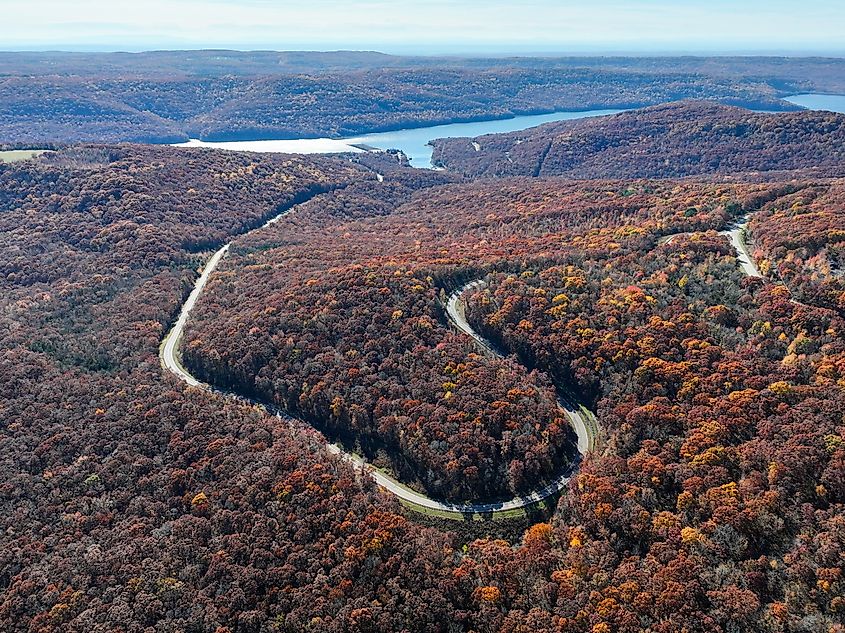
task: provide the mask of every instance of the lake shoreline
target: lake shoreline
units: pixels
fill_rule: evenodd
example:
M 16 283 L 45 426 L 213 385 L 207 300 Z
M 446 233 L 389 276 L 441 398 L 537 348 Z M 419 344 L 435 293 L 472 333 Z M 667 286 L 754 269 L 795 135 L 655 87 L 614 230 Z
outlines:
M 646 107 L 657 104 L 629 103 L 612 106 L 606 106 L 601 104 L 563 110 L 549 109 L 541 109 L 517 110 L 501 116 L 486 116 L 456 117 L 440 119 L 436 122 L 426 121 L 412 121 L 405 124 L 390 125 L 353 132 L 349 135 L 327 136 L 287 134 L 283 131 L 266 132 L 259 130 L 193 136 L 191 140 L 208 143 L 317 140 L 342 141 L 367 136 L 405 131 L 421 130 L 454 125 L 508 121 L 524 117 L 552 115 L 567 113 L 581 113 L 602 110 L 628 110 Z
M 845 95 L 833 93 L 801 93 L 783 97 L 783 100 L 798 106 L 805 110 L 820 110 L 841 113 L 845 113 Z
M 390 149 L 398 149 L 408 157 L 414 167 L 433 168 L 431 161 L 433 147 L 428 143 L 438 138 L 472 135 L 525 129 L 550 122 L 616 114 L 625 110 L 592 110 L 580 109 L 509 117 L 405 128 L 337 139 L 327 137 L 287 139 L 280 138 L 233 141 L 207 141 L 196 139 L 172 144 L 177 147 L 202 147 L 240 151 L 279 153 L 321 154 L 360 153 L 364 151 L 384 151 Z M 476 130 L 477 125 L 486 128 Z
M 191 139 L 174 145 L 178 147 L 206 147 L 236 151 L 311 154 L 334 154 L 395 149 L 402 151 L 408 158 L 412 166 L 431 169 L 437 167 L 433 163 L 433 141 L 441 138 L 475 137 L 498 133 L 519 131 L 547 123 L 610 115 L 647 106 L 640 104 L 625 104 L 629 107 L 597 109 L 586 108 L 552 111 L 544 110 L 523 114 L 519 113 L 495 118 L 471 117 L 457 117 L 450 122 L 400 127 L 388 126 L 393 128 L 340 138 L 326 137 L 312 137 L 286 138 L 287 134 L 255 133 L 213 135 L 212 138 L 227 138 L 228 140 Z M 844 95 L 822 95 L 818 93 L 804 93 L 781 97 L 784 109 L 759 111 L 773 114 L 804 109 L 819 109 L 804 104 L 812 104 L 814 99 L 845 99 Z M 748 109 L 760 104 L 747 103 L 731 105 Z

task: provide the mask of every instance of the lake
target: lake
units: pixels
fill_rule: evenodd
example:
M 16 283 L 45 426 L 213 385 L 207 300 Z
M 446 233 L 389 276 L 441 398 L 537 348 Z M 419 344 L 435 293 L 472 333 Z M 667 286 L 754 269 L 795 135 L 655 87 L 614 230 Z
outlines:
M 818 94 L 811 93 L 807 94 L 800 94 L 784 97 L 784 100 L 804 107 L 811 110 L 825 110 L 840 113 L 845 113 L 845 95 L 825 94 Z
M 206 147 L 239 151 L 279 153 L 323 154 L 328 153 L 359 152 L 364 151 L 351 146 L 348 141 L 340 139 L 316 138 L 318 139 L 309 139 L 273 140 L 245 141 L 209 142 L 193 139 L 183 143 L 175 144 L 176 147 Z
M 472 137 L 493 133 L 517 131 L 551 122 L 614 114 L 623 110 L 612 109 L 577 111 L 570 111 L 536 115 L 517 116 L 512 118 L 404 129 L 394 131 L 368 134 L 344 139 L 313 139 L 213 142 L 194 140 L 176 145 L 182 147 L 210 147 L 241 151 L 268 152 L 285 152 L 311 154 L 318 153 L 361 152 L 355 145 L 363 145 L 384 149 L 398 149 L 404 152 L 416 167 L 431 167 L 432 148 L 426 144 L 435 138 Z
M 177 145 L 188 147 L 210 147 L 240 151 L 301 153 L 306 154 L 352 152 L 361 152 L 355 145 L 364 145 L 382 149 L 399 149 L 407 155 L 414 167 L 431 167 L 432 148 L 427 143 L 436 138 L 475 137 L 487 134 L 517 131 L 551 122 L 609 115 L 624 111 L 616 109 L 577 111 L 565 111 L 546 114 L 518 116 L 512 118 L 404 129 L 393 131 L 367 134 L 344 139 L 306 139 L 218 142 L 207 142 L 195 140 Z M 800 94 L 784 97 L 786 101 L 814 110 L 826 110 L 845 113 L 845 95 Z
M 384 149 L 398 149 L 404 152 L 415 167 L 430 167 L 433 148 L 427 145 L 429 141 L 438 138 L 473 137 L 488 134 L 518 131 L 537 126 L 545 123 L 614 114 L 622 110 L 605 109 L 576 112 L 559 112 L 547 114 L 519 116 L 508 119 L 490 120 L 466 123 L 459 123 L 370 134 L 347 139 L 347 143 L 366 145 Z

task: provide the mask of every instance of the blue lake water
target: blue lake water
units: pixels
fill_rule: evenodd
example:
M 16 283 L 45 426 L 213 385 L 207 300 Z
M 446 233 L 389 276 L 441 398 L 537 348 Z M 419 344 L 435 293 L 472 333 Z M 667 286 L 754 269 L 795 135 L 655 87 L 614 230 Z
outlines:
M 823 94 L 798 94 L 783 98 L 785 100 L 812 110 L 824 110 L 841 113 L 845 113 L 845 95 Z
M 614 114 L 623 110 L 604 109 L 576 112 L 570 111 L 545 114 L 520 116 L 506 119 L 440 125 L 369 134 L 343 139 L 307 139 L 213 142 L 194 140 L 176 145 L 186 147 L 212 147 L 237 151 L 311 153 L 329 153 L 359 151 L 353 145 L 365 145 L 382 149 L 398 149 L 405 152 L 414 167 L 430 167 L 433 147 L 426 145 L 435 138 L 472 137 L 486 134 L 516 131 L 551 122 Z
M 576 112 L 560 112 L 545 114 L 520 116 L 508 119 L 493 120 L 465 123 L 459 123 L 370 134 L 343 140 L 351 144 L 362 144 L 384 149 L 398 149 L 405 152 L 414 167 L 430 167 L 433 148 L 427 145 L 429 141 L 438 138 L 473 137 L 487 134 L 517 131 L 551 122 L 614 114 L 622 110 L 605 109 Z
M 513 118 L 441 125 L 367 134 L 345 139 L 307 139 L 219 142 L 205 142 L 194 140 L 180 145 L 187 146 L 204 146 L 243 151 L 267 152 L 323 153 L 359 151 L 354 145 L 365 145 L 382 149 L 398 149 L 404 152 L 415 167 L 431 167 L 432 148 L 427 144 L 435 138 L 475 137 L 487 134 L 517 131 L 551 122 L 609 115 L 624 111 L 615 109 L 604 109 L 576 112 L 570 111 L 536 115 L 517 116 Z M 814 110 L 826 110 L 845 113 L 845 95 L 800 94 L 784 97 L 787 101 Z

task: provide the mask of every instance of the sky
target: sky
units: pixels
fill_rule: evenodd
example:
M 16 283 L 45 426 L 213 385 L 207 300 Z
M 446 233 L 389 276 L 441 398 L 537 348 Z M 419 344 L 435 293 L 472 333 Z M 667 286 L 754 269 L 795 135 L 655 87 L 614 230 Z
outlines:
M 283 0 L 0 0 L 0 50 L 129 50 L 219 48 L 247 50 L 378 50 L 391 53 L 447 54 L 451 53 L 654 52 L 780 52 L 845 54 L 845 0 L 526 0 L 519 2 L 496 0 L 303 0 L 299 2 Z

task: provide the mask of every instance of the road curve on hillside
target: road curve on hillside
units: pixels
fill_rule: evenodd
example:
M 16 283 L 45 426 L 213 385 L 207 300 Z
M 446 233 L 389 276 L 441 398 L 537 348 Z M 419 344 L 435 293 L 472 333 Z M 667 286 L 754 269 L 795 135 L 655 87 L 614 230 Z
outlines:
M 211 275 L 230 247 L 230 243 L 227 243 L 213 254 L 204 267 L 202 272 L 189 296 L 183 305 L 177 320 L 165 338 L 160 348 L 160 358 L 163 367 L 170 371 L 190 386 L 195 387 L 206 386 L 190 374 L 182 365 L 179 358 L 178 347 L 182 338 L 187 319 L 197 300 L 204 289 Z
M 746 275 L 752 277 L 762 277 L 762 275 L 753 259 L 747 249 L 744 239 L 744 232 L 748 222 L 748 215 L 741 218 L 726 230 L 719 233 L 728 237 L 737 253 L 737 259 Z
M 359 456 L 346 451 L 337 445 L 326 443 L 326 452 L 338 456 L 369 476 L 382 488 L 406 503 L 423 509 L 444 513 L 458 519 L 471 514 L 494 514 L 517 510 L 531 506 L 561 491 L 568 483 L 577 461 L 569 465 L 565 472 L 542 488 L 508 500 L 482 503 L 457 504 L 430 498 L 407 487 L 388 474 L 378 470 Z M 214 252 L 205 265 L 191 292 L 182 307 L 178 318 L 161 343 L 159 353 L 161 365 L 189 386 L 226 395 L 246 404 L 259 407 L 289 424 L 295 422 L 290 416 L 272 406 L 214 387 L 197 379 L 182 364 L 179 350 L 189 316 L 215 270 L 230 248 L 231 241 Z M 566 409 L 578 436 L 578 450 L 583 455 L 592 445 L 587 424 L 582 415 L 576 408 Z M 474 333 L 461 315 L 461 320 L 469 334 L 493 353 L 492 346 Z M 463 305 L 461 298 L 462 290 L 452 294 L 450 316 L 457 305 Z M 268 221 L 264 226 L 274 223 L 297 207 L 293 207 Z
M 599 431 L 593 415 L 587 412 L 587 409 L 570 400 L 558 396 L 558 405 L 567 417 L 577 436 L 577 449 L 582 456 L 595 447 L 597 442 Z M 450 295 L 446 305 L 448 318 L 460 331 L 474 339 L 479 346 L 488 354 L 498 357 L 503 357 L 489 342 L 478 334 L 467 321 L 465 315 L 465 302 L 463 298 L 468 292 L 484 288 L 486 284 L 483 280 L 477 280 L 468 283 Z
M 338 445 L 327 443 L 326 450 L 351 464 L 370 477 L 382 488 L 411 506 L 443 513 L 454 518 L 460 518 L 472 514 L 493 514 L 522 509 L 533 505 L 563 490 L 569 481 L 579 461 L 573 461 L 559 476 L 542 488 L 508 500 L 494 502 L 457 504 L 434 499 L 410 489 L 391 476 L 377 469 L 357 455 L 345 451 Z M 223 391 L 197 379 L 181 363 L 179 348 L 189 316 L 215 270 L 230 248 L 230 241 L 215 251 L 206 263 L 191 292 L 182 307 L 178 318 L 161 343 L 159 353 L 162 366 L 189 386 L 223 394 L 244 403 L 259 407 L 292 425 L 295 420 L 279 409 L 230 392 Z M 486 283 L 482 280 L 475 280 L 464 285 L 449 296 L 446 306 L 447 316 L 457 329 L 473 339 L 485 353 L 498 357 L 502 356 L 489 341 L 480 336 L 465 319 L 465 294 L 483 288 Z M 559 396 L 558 404 L 569 420 L 577 436 L 577 450 L 582 456 L 595 448 L 599 432 L 595 418 L 588 410 L 569 399 Z M 748 276 L 761 276 L 745 248 L 742 237 L 745 222 L 741 221 L 729 230 L 722 232 L 730 237 L 740 256 L 739 261 Z M 267 221 L 261 228 L 271 225 L 295 210 L 295 205 Z
M 750 215 L 747 214 L 739 219 L 728 229 L 720 232 L 720 234 L 728 237 L 737 253 L 737 259 L 743 271 L 750 277 L 763 278 L 764 276 L 757 266 L 755 261 L 748 250 L 748 246 L 745 241 L 746 229 Z M 817 309 L 820 307 L 806 303 L 795 298 L 792 291 L 782 279 L 778 282 L 774 282 L 786 289 L 790 296 L 789 301 L 793 304 L 813 309 Z

